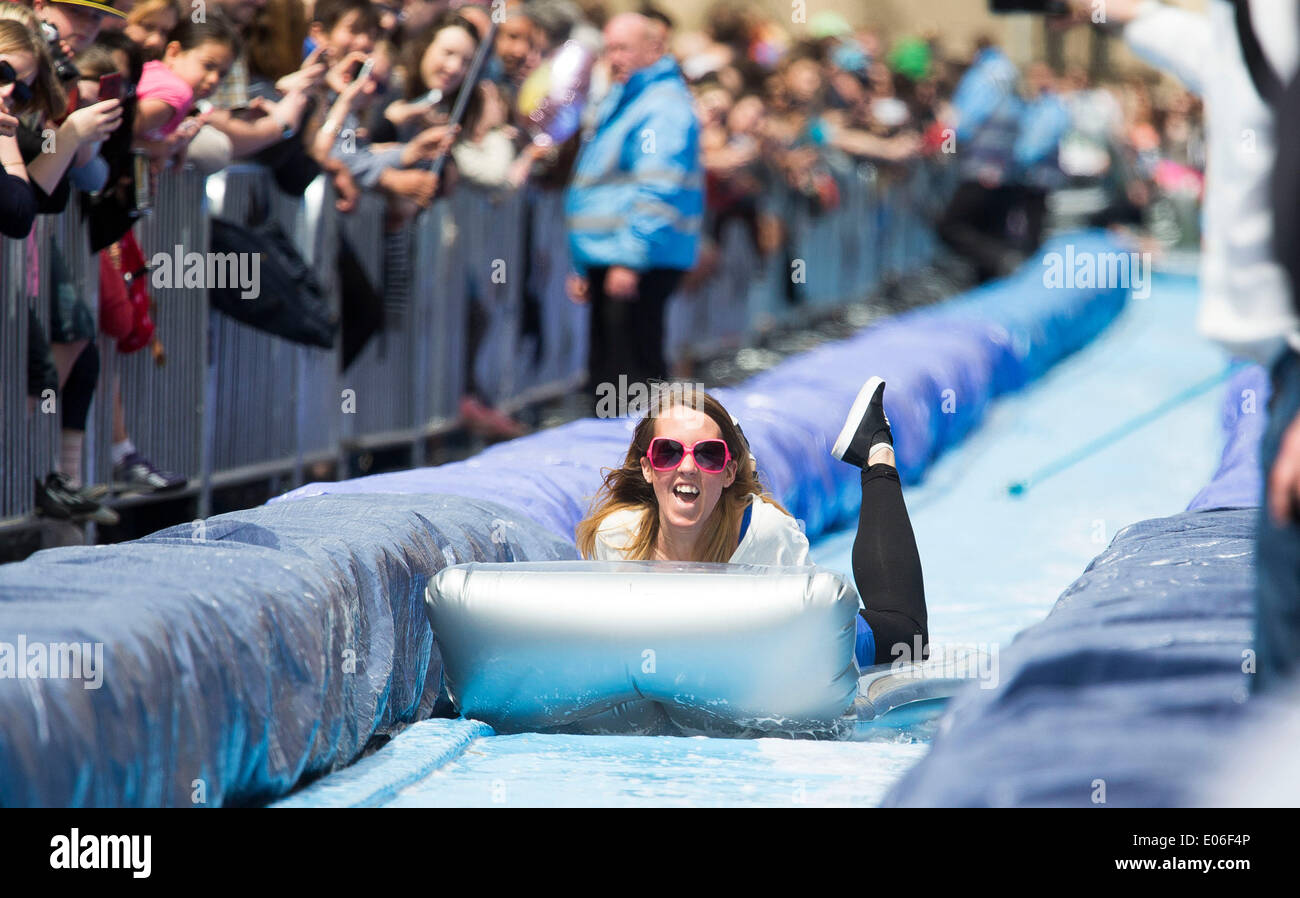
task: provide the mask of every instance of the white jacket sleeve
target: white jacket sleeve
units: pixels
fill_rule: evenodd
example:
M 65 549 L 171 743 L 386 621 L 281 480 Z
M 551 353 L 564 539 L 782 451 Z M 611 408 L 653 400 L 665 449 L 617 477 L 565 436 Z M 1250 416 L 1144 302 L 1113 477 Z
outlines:
M 753 512 L 749 529 L 730 561 L 736 563 L 788 566 L 799 566 L 811 564 L 809 557 L 809 543 L 799 523 L 796 519 L 757 497 L 753 498 Z
M 789 523 L 785 525 L 785 538 L 778 553 L 778 560 L 774 563 L 779 565 L 800 566 L 812 564 L 809 557 L 810 548 L 807 538 L 796 520 L 786 515 L 782 515 Z
M 1135 54 L 1144 61 L 1173 75 L 1185 84 L 1188 89 L 1198 94 L 1203 94 L 1205 66 L 1211 55 L 1213 37 L 1210 22 L 1206 16 L 1151 0 L 1142 7 L 1135 19 L 1125 26 L 1122 33 L 1125 41 Z M 1235 39 L 1235 35 L 1222 35 L 1221 40 Z

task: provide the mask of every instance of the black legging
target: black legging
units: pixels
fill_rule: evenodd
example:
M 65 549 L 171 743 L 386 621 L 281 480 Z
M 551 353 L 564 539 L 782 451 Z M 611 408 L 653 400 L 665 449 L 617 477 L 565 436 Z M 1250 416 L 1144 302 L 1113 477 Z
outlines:
M 890 663 L 900 657 L 894 646 L 906 646 L 906 658 L 913 658 L 915 637 L 920 636 L 923 659 L 928 657 L 928 631 L 921 562 L 904 500 L 897 470 L 891 465 L 877 464 L 867 468 L 861 473 L 862 500 L 858 527 L 852 553 L 852 567 L 858 590 L 865 607 L 860 613 L 873 631 L 876 649 L 875 664 Z
M 63 387 L 61 426 L 64 430 L 85 431 L 91 405 L 97 384 L 100 370 L 100 357 L 95 341 L 90 341 L 78 356 L 71 368 Z

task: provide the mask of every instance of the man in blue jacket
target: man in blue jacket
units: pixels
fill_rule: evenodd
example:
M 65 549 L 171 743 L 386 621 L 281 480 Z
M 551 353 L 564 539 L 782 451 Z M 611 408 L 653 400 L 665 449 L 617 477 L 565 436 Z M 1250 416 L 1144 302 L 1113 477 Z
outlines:
M 1018 131 L 1012 154 L 1013 216 L 1022 219 L 1013 241 L 1025 255 L 1032 255 L 1040 248 L 1046 216 L 1048 193 L 1065 185 L 1065 176 L 1060 166 L 1060 146 L 1071 126 L 1070 113 L 1056 89 L 1056 78 L 1050 66 L 1043 62 L 1033 62 L 1027 69 L 1024 80 L 1025 92 Z
M 604 53 L 613 86 L 598 111 L 595 128 L 581 151 L 565 202 L 574 275 L 569 276 L 569 292 L 575 302 L 591 304 L 588 380 L 592 404 L 602 383 L 617 387 L 619 375 L 625 375 L 629 384 L 668 376 L 664 353 L 664 308 L 667 299 L 696 260 L 704 201 L 698 127 L 691 97 L 677 64 L 665 52 L 660 34 L 649 19 L 636 14 L 621 14 L 610 20 L 604 32 Z
M 960 183 L 936 226 L 937 234 L 957 253 L 975 265 L 980 281 L 1009 274 L 1022 260 L 1007 235 L 1007 219 L 1017 197 L 1010 178 L 1024 105 L 1017 94 L 1019 73 L 1015 65 L 988 38 L 981 38 L 975 58 L 958 85 L 951 102 L 956 116 L 955 133 Z

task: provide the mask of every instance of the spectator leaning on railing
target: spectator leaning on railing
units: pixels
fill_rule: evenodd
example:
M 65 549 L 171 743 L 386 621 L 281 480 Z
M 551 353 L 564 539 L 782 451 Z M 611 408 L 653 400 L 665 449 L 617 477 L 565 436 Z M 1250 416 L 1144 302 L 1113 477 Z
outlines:
M 50 310 L 49 348 L 59 390 L 60 445 L 51 472 L 36 484 L 36 506 L 53 518 L 91 518 L 102 523 L 116 523 L 118 515 L 97 501 L 81 482 L 84 434 L 98 378 L 100 361 L 95 342 L 95 319 L 58 243 L 52 240 L 36 250 L 48 254 Z M 60 215 L 67 205 L 72 188 L 98 189 L 108 173 L 98 156 L 99 146 L 122 122 L 122 104 L 115 99 L 68 109 L 68 99 L 60 87 L 41 90 L 44 107 L 36 109 L 18 125 L 17 139 L 40 214 Z M 77 77 L 71 58 L 88 47 L 97 35 L 102 11 L 66 4 L 38 2 L 35 11 L 14 3 L 0 6 L 0 17 L 23 27 L 43 81 L 58 73 L 70 84 Z M 41 22 L 58 30 L 57 50 L 63 61 L 57 67 L 49 50 L 42 47 Z M 45 340 L 38 327 L 32 329 L 31 346 L 40 347 Z M 33 373 L 47 366 L 31 365 Z M 64 118 L 56 129 L 52 126 L 60 117 Z
M 72 189 L 90 193 L 81 202 L 93 252 L 110 245 L 129 230 L 132 218 L 120 197 L 131 194 L 129 172 L 135 72 L 130 41 L 120 32 L 108 33 L 79 11 L 69 15 L 58 5 L 42 3 L 40 14 L 15 3 L 0 5 L 0 18 L 20 22 L 30 36 L 45 22 L 59 30 L 58 52 L 65 57 L 56 67 L 47 54 L 37 66 L 53 83 L 55 70 L 63 72 L 68 88 L 76 87 L 77 105 L 71 110 L 49 90 L 36 91 L 45 98 L 28 111 L 26 146 L 33 194 L 44 214 L 60 214 Z M 51 297 L 51 340 L 47 343 L 39 323 L 29 329 L 33 357 L 29 369 L 29 393 L 38 394 L 46 388 L 58 391 L 62 430 L 55 470 L 37 485 L 37 508 L 50 517 L 115 523 L 116 513 L 98 503 L 104 487 L 81 485 L 81 459 L 86 421 L 99 378 L 100 364 L 93 313 L 75 287 L 84 280 L 75 276 L 64 256 L 70 246 L 52 243 L 34 248 L 42 254 Z M 125 488 L 147 491 L 180 487 L 186 479 L 161 470 L 136 450 L 129 437 L 118 383 L 113 379 L 113 479 Z M 99 97 L 100 77 L 115 73 L 123 74 L 126 102 Z M 56 131 L 45 124 L 65 117 Z M 39 148 L 33 135 L 41 131 Z
M 129 299 L 132 289 L 126 275 L 136 276 L 130 252 L 140 250 L 130 233 L 138 212 L 135 208 L 133 149 L 136 114 L 134 94 L 143 68 L 139 50 L 124 32 L 103 29 L 93 44 L 75 58 L 80 77 L 76 88 L 83 104 L 98 102 L 101 76 L 120 74 L 123 80 L 123 124 L 102 144 L 97 162 L 108 177 L 99 177 L 100 187 L 82 197 L 82 211 L 88 227 L 91 251 L 101 252 L 99 270 L 99 334 L 116 339 L 118 352 L 132 352 L 150 344 L 155 359 L 162 358 L 162 343 L 154 331 L 146 291 L 142 295 L 136 280 L 136 303 Z M 112 423 L 111 449 L 113 488 L 138 492 L 168 491 L 183 488 L 188 478 L 162 469 L 136 448 L 129 433 L 119 367 L 113 366 L 111 379 Z M 176 130 L 169 138 L 169 152 L 183 156 L 195 132 Z M 141 414 L 163 414 L 168 411 L 142 402 Z
M 239 40 L 234 30 L 223 18 L 215 16 L 202 21 L 184 20 L 169 32 L 163 58 L 146 62 L 137 90 L 137 106 L 134 124 L 137 142 L 149 145 L 156 158 L 176 157 L 178 164 L 182 161 L 189 141 L 176 144 L 168 140 L 179 130 L 184 137 L 192 137 L 199 126 L 187 117 L 195 102 L 207 98 L 221 81 L 239 49 Z
M 276 84 L 279 99 L 273 101 L 253 97 L 247 49 L 245 44 L 223 82 L 207 101 L 212 106 L 207 122 L 230 139 L 234 160 L 248 159 L 269 147 L 294 136 L 302 126 L 308 110 L 311 92 L 325 74 L 325 65 L 310 56 L 299 70 L 280 79 Z M 265 0 L 214 0 L 212 6 L 221 10 L 242 33 L 246 32 Z
M 319 156 L 328 156 L 346 165 L 361 188 L 383 192 L 390 201 L 390 221 L 397 226 L 431 203 L 438 192 L 439 179 L 426 167 L 449 147 L 457 132 L 445 124 L 447 102 L 455 99 L 477 41 L 473 26 L 458 17 L 447 16 L 410 41 L 405 77 L 412 100 L 390 103 L 381 117 L 369 115 L 370 108 L 387 100 L 394 72 L 395 52 L 389 42 L 374 43 L 379 20 L 357 0 L 339 0 L 317 7 L 318 45 L 326 47 L 331 59 L 339 59 L 326 77 L 328 110 L 312 149 Z M 368 59 L 372 62 L 369 76 L 364 82 L 355 77 Z M 331 26 L 329 22 L 352 22 L 346 29 Z M 432 86 L 425 88 L 426 75 Z
M 14 239 L 23 239 L 30 233 L 37 213 L 37 199 L 30 183 L 16 134 L 20 124 L 16 114 L 26 111 L 34 101 L 36 90 L 33 86 L 41 75 L 40 45 L 20 22 L 0 20 L 0 165 L 4 166 L 0 179 L 0 235 Z M 44 75 L 48 89 L 56 89 L 47 71 Z
M 46 47 L 20 20 L 0 19 L 0 163 L 4 171 L 0 178 L 0 235 L 13 239 L 25 239 L 33 227 L 38 210 L 37 195 L 30 182 L 22 152 L 16 138 L 20 123 L 17 116 L 37 109 L 48 111 L 56 109 L 61 90 L 53 76 Z M 58 390 L 58 376 L 39 319 L 29 306 L 26 325 L 28 329 L 27 388 L 29 415 L 36 401 L 46 390 Z M 60 497 L 70 503 L 77 500 L 60 489 Z M 38 491 L 46 486 L 38 483 Z
M 696 261 L 703 213 L 703 182 L 698 124 L 690 95 L 675 60 L 665 55 L 654 25 L 638 14 L 622 14 L 611 19 L 605 30 L 604 54 L 614 85 L 598 111 L 595 131 L 581 152 L 565 204 L 572 259 L 576 273 L 569 278 L 570 296 L 591 306 L 588 373 L 591 402 L 600 383 L 617 383 L 620 373 L 637 382 L 665 377 L 664 303 Z

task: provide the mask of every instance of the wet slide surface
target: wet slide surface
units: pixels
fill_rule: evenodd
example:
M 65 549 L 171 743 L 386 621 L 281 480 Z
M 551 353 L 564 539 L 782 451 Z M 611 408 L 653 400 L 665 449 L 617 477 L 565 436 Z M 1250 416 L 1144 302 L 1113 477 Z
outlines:
M 1228 359 L 1194 333 L 1195 281 L 1183 277 L 1157 276 L 1150 297 L 1130 300 L 1127 309 L 1098 339 L 1019 393 L 1000 400 L 990 409 L 982 426 L 937 462 L 925 480 L 906 493 L 925 571 L 932 643 L 942 647 L 977 645 L 992 653 L 1046 614 L 1060 594 L 1124 525 L 1181 511 L 1214 471 L 1223 440 L 1218 424 L 1223 384 L 1207 390 L 1015 497 L 1006 487 L 1225 369 Z M 641 806 L 678 805 L 874 805 L 927 750 L 926 727 L 861 729 L 860 741 L 842 742 L 653 737 L 497 736 L 474 722 L 431 720 L 412 726 L 379 752 L 284 799 L 286 805 L 358 804 L 391 806 L 566 805 Z M 852 531 L 826 536 L 812 547 L 817 563 L 848 572 Z

